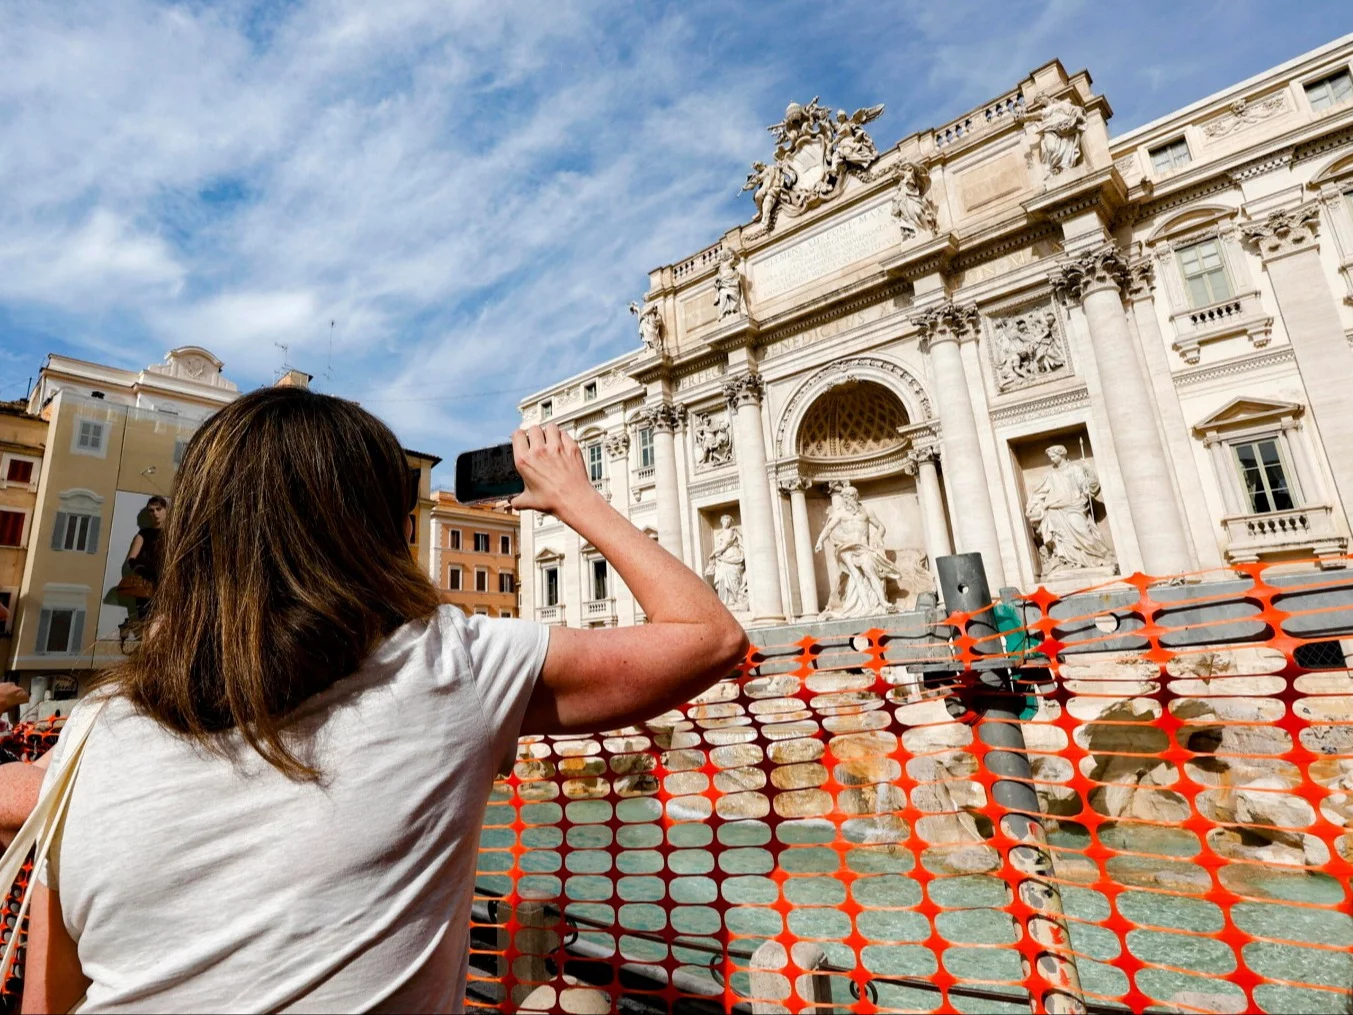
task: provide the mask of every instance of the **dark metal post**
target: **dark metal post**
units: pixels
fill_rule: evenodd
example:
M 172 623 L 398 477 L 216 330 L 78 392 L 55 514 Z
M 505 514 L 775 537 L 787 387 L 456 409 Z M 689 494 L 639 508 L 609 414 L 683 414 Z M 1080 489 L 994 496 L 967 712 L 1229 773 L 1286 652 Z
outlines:
M 949 614 L 964 614 L 964 632 L 975 640 L 974 653 L 997 657 L 977 667 L 980 686 L 973 705 L 980 717 L 976 733 L 988 748 L 984 761 L 994 780 L 992 791 L 994 801 L 1003 812 L 1000 829 L 1017 844 L 1009 850 L 1008 863 L 1025 878 L 1018 885 L 1019 898 L 1037 914 L 1027 920 L 1026 931 L 1044 950 L 1037 958 L 1037 972 L 1049 987 L 1040 1000 L 1042 1009 L 1050 1013 L 1086 1011 L 1058 885 L 1052 878 L 1053 868 L 1021 723 L 1024 695 L 1017 694 L 1008 662 L 1000 666 L 1003 647 L 981 556 L 977 552 L 939 557 L 936 562 L 944 606 Z

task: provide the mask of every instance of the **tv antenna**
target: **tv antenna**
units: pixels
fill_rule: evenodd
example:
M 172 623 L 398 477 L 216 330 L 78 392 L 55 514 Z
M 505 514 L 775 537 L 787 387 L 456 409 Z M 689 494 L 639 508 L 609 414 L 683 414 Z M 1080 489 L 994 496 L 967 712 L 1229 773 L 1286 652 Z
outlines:
M 289 345 L 278 342 L 272 343 L 281 351 L 282 359 L 281 365 L 275 376 L 275 380 L 286 374 L 291 368 L 289 361 Z
M 323 376 L 331 386 L 333 383 L 332 356 L 333 350 L 333 338 L 336 321 L 331 318 L 328 336 L 328 347 L 327 364 Z

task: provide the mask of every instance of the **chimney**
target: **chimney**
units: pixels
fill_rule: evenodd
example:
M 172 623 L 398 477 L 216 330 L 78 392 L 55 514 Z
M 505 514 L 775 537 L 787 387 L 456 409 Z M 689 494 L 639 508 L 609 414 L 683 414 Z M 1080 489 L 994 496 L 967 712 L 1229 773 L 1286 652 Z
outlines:
M 294 387 L 304 389 L 308 389 L 309 383 L 314 377 L 300 370 L 294 368 L 289 370 L 276 382 L 276 386 L 283 387 Z

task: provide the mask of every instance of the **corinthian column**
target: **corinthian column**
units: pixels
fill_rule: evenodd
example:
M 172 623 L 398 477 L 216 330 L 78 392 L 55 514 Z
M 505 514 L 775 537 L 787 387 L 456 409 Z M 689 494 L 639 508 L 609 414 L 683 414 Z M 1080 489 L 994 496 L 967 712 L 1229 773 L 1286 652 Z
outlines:
M 765 447 L 760 410 L 764 386 L 759 374 L 750 373 L 725 381 L 724 391 L 734 423 L 735 445 L 740 484 L 740 509 L 744 541 L 747 548 L 747 574 L 749 589 L 749 603 L 753 622 L 784 620 L 776 550 L 770 485 L 767 477 Z
M 1149 383 L 1137 357 L 1122 300 L 1122 289 L 1129 281 L 1129 268 L 1115 244 L 1110 243 L 1072 258 L 1050 276 L 1055 288 L 1081 303 L 1086 319 L 1106 413 L 1126 490 L 1129 511 L 1145 569 L 1152 576 L 1169 576 L 1191 569 L 1188 543 L 1169 474 L 1170 464 L 1157 427 Z
M 816 617 L 820 610 L 817 592 L 813 542 L 810 531 L 806 502 L 806 492 L 811 486 L 811 482 L 800 476 L 781 481 L 780 488 L 789 493 L 790 499 L 797 574 L 801 604 L 801 614 L 806 617 Z
M 979 441 L 979 435 L 959 346 L 961 339 L 975 336 L 978 317 L 976 308 L 945 302 L 924 311 L 911 319 L 921 330 L 923 347 L 928 355 L 936 389 L 935 402 L 939 407 L 946 474 L 952 490 L 955 528 L 959 552 L 981 552 L 990 586 L 997 589 L 1005 584 L 1002 560 L 993 509 Z
M 666 402 L 660 402 L 640 410 L 635 416 L 636 422 L 653 429 L 654 458 L 658 540 L 661 545 L 680 560 L 685 561 L 681 530 L 681 513 L 678 486 L 674 434 L 680 420 L 681 408 Z
M 1316 235 L 1319 218 L 1319 203 L 1313 201 L 1294 209 L 1276 211 L 1260 222 L 1243 225 L 1242 237 L 1259 252 L 1269 275 L 1313 415 L 1317 424 L 1344 511 L 1353 510 L 1353 398 L 1349 378 L 1353 376 L 1353 357 L 1343 331 L 1334 296 L 1319 259 Z
M 953 553 L 948 533 L 948 527 L 937 470 L 938 448 L 930 446 L 913 448 L 903 465 L 905 473 L 916 476 L 918 497 L 922 520 L 923 540 L 931 569 L 935 571 L 937 558 Z

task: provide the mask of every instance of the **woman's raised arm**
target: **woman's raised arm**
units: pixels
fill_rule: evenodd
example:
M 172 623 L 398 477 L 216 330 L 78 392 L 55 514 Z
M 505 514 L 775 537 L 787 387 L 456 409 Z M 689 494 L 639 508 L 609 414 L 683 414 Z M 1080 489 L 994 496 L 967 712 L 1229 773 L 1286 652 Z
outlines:
M 513 506 L 552 513 L 598 549 L 629 587 L 650 621 L 642 626 L 598 630 L 553 629 L 541 677 L 529 703 L 522 730 L 523 734 L 567 733 L 617 728 L 647 719 L 693 697 L 723 677 L 744 658 L 748 645 L 746 634 L 705 581 L 621 516 L 591 486 L 578 445 L 553 423 L 513 434 L 516 464 L 526 483 L 526 492 L 514 499 Z

